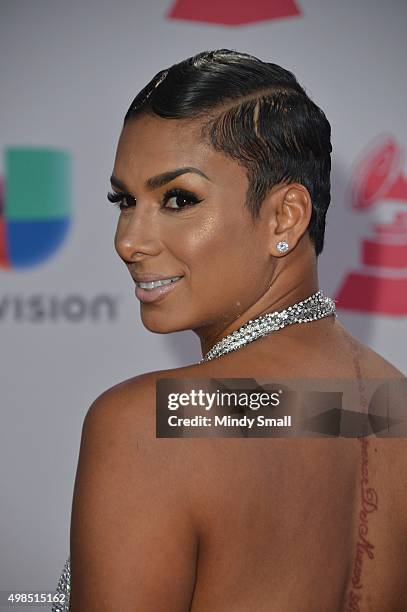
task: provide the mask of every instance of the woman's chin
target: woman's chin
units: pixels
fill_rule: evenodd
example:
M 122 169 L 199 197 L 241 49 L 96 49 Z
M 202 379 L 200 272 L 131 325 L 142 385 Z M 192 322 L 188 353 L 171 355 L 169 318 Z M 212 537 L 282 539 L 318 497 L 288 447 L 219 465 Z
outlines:
M 145 328 L 152 333 L 165 334 L 183 330 L 191 328 L 183 326 L 180 322 L 172 321 L 171 318 L 162 314 L 158 316 L 158 313 L 150 314 L 143 313 L 143 309 L 141 309 L 141 320 Z

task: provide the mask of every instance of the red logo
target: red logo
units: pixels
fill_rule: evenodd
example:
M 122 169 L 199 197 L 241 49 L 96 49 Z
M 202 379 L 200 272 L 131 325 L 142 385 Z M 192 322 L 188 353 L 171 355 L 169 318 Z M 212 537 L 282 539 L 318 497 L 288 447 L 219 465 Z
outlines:
M 407 315 L 407 213 L 405 209 L 407 202 L 407 181 L 402 171 L 403 165 L 402 151 L 392 137 L 382 137 L 371 146 L 370 150 L 357 165 L 350 186 L 350 202 L 355 213 L 365 213 L 375 220 L 371 225 L 371 235 L 362 239 L 361 248 L 361 270 L 349 272 L 336 296 L 337 308 L 391 315 Z
M 235 26 L 293 16 L 297 16 L 301 14 L 295 0 L 251 0 L 250 2 L 231 0 L 207 0 L 203 1 L 193 0 L 176 0 L 167 15 L 167 18 L 178 19 L 208 23 L 213 23 L 223 25 Z

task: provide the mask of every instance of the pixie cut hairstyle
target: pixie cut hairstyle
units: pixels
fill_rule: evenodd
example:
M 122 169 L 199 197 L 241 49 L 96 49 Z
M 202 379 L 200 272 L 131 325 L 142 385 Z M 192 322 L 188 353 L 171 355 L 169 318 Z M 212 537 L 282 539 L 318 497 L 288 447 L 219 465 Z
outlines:
M 249 184 L 245 205 L 249 210 L 253 221 L 258 217 L 265 197 L 273 186 L 280 183 L 299 182 L 307 188 L 312 201 L 312 215 L 307 229 L 317 256 L 323 251 L 326 213 L 330 202 L 331 140 L 331 127 L 324 113 L 309 97 L 291 72 L 273 63 L 265 62 L 251 55 L 227 49 L 201 52 L 157 73 L 133 100 L 125 116 L 124 122 L 143 113 L 151 114 L 167 119 L 202 119 L 202 138 L 216 150 L 227 155 L 246 169 Z

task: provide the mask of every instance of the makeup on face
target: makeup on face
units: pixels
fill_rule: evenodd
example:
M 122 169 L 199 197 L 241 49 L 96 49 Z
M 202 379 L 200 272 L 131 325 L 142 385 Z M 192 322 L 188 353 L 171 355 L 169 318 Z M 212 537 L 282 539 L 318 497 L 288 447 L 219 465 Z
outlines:
M 177 285 L 184 278 L 181 276 L 159 281 L 153 281 L 146 283 L 136 283 L 135 294 L 138 299 L 142 302 L 149 303 L 157 301 L 158 299 L 174 290 Z
M 147 117 L 125 125 L 119 143 L 111 179 L 112 191 L 108 199 L 119 207 L 120 211 L 115 239 L 116 250 L 126 265 L 135 283 L 135 296 L 141 304 L 140 313 L 144 326 L 151 331 L 161 333 L 226 325 L 247 308 L 253 298 L 253 285 L 262 284 L 267 273 L 267 254 L 262 247 L 263 233 L 253 230 L 249 213 L 245 205 L 248 182 L 246 171 L 233 160 L 214 149 L 201 139 L 200 130 L 185 122 L 163 120 Z

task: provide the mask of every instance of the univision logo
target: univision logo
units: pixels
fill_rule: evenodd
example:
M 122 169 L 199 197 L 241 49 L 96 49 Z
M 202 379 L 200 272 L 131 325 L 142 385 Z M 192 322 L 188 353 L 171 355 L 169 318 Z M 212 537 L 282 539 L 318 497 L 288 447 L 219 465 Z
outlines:
M 71 222 L 71 158 L 68 152 L 46 148 L 32 148 L 10 147 L 5 150 L 5 177 L 0 183 L 0 268 L 13 270 L 31 267 L 41 264 L 57 252 L 67 236 Z
M 71 224 L 71 155 L 64 151 L 48 148 L 9 147 L 5 151 L 5 179 L 0 181 L 0 268 L 11 271 L 16 271 L 36 266 L 43 263 L 56 253 L 67 237 Z M 103 293 L 92 297 L 74 294 L 64 296 L 40 294 L 30 296 L 16 295 L 0 295 L 0 322 L 6 321 L 39 323 L 60 322 L 68 322 L 73 323 L 104 320 L 115 321 L 118 315 L 118 296 Z

